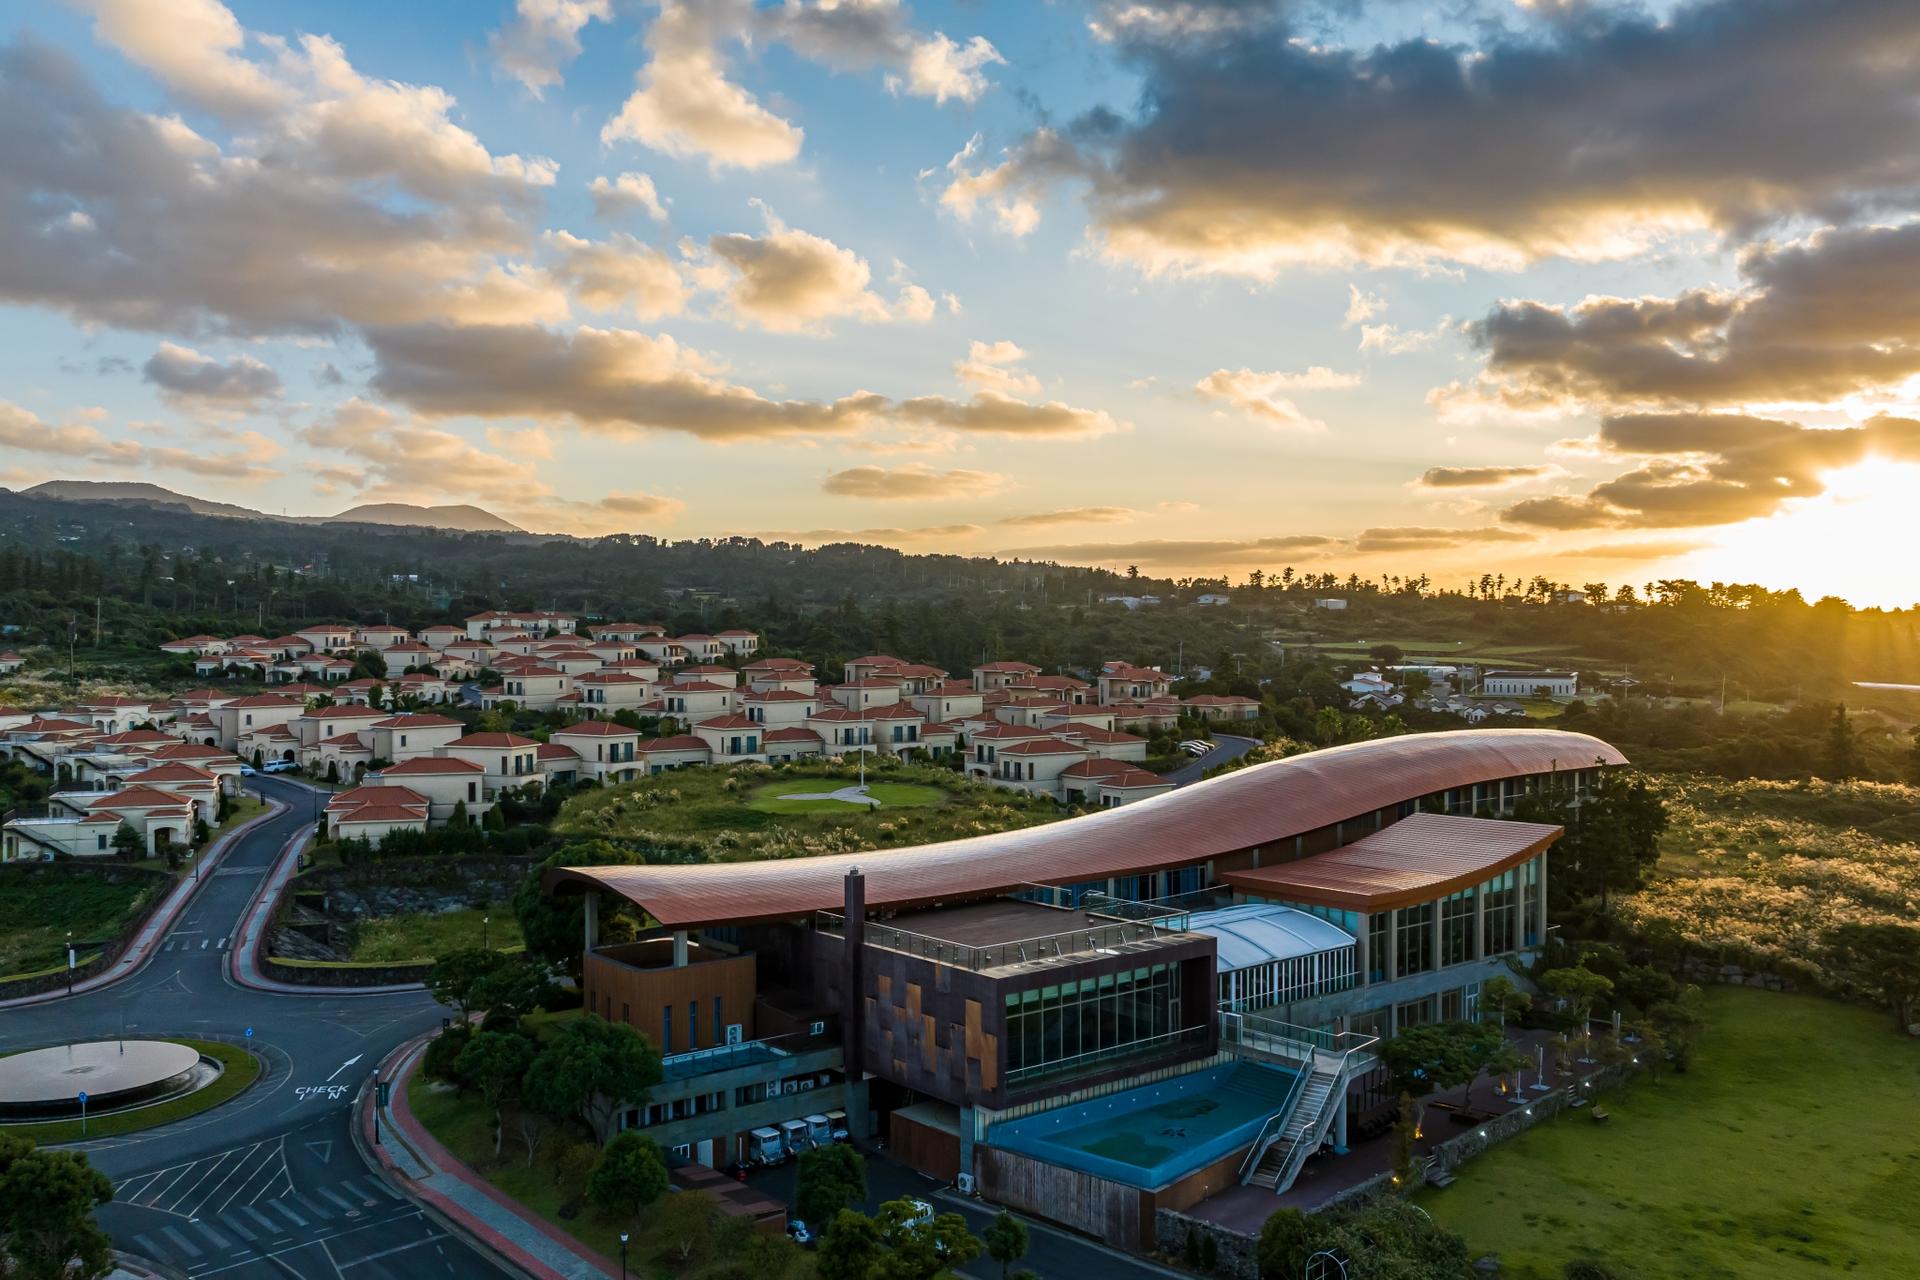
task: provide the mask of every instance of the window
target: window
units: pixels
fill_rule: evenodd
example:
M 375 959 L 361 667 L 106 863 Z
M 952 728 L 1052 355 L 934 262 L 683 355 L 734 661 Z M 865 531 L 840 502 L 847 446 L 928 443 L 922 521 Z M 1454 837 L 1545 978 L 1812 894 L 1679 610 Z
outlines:
M 108 838 L 104 833 L 97 835 L 97 850 L 105 851 L 108 846 Z
M 670 1054 L 672 1050 L 672 1020 L 673 1010 L 671 1006 L 666 1006 L 662 1012 L 662 1038 L 660 1049 L 663 1055 Z
M 1443 965 L 1454 965 L 1471 960 L 1473 956 L 1474 890 L 1464 890 L 1453 894 L 1441 901 L 1441 961 Z
M 1385 980 L 1390 917 L 1386 911 L 1370 914 L 1368 928 L 1369 982 L 1380 982 Z
M 1180 1029 L 1179 965 L 1160 964 L 1006 994 L 1006 1067 L 1012 1078 L 1092 1063 L 1077 1060 L 1145 1047 Z
M 630 1005 L 624 1001 L 621 1006 L 621 1022 L 626 1025 L 631 1025 Z
M 1514 922 L 1514 908 L 1516 901 L 1515 872 L 1510 870 L 1488 881 L 1479 888 L 1486 895 L 1485 918 L 1485 953 L 1490 956 L 1506 953 L 1516 949 Z
M 1400 909 L 1397 956 L 1397 974 L 1402 977 L 1427 971 L 1433 968 L 1434 903 L 1424 903 Z
M 690 1050 L 698 1047 L 698 1001 L 690 1001 L 687 1007 L 688 1017 L 688 1046 Z

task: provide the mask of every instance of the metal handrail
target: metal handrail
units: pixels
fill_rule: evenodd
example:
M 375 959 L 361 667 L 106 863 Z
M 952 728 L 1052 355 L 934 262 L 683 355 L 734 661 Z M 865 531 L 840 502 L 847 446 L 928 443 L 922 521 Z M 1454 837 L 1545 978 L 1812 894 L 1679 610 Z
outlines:
M 1120 946 L 1164 939 L 1184 931 L 1156 922 L 1111 921 L 1087 924 L 1038 936 L 979 946 L 957 943 L 871 921 L 864 923 L 864 942 L 956 967 L 977 971 L 1110 950 Z M 815 929 L 821 932 L 843 937 L 846 923 L 843 915 L 824 911 L 815 913 Z M 1079 915 L 1062 909 L 1062 915 Z
M 1273 1125 L 1283 1122 L 1291 1113 L 1298 1100 L 1298 1096 L 1303 1090 L 1311 1072 L 1296 1072 L 1293 1083 L 1279 1106 L 1261 1127 L 1241 1164 L 1238 1173 L 1240 1182 L 1244 1184 L 1249 1176 L 1256 1161 L 1263 1156 L 1268 1142 L 1268 1131 Z
M 1202 1040 L 1206 1029 L 1203 1025 L 1186 1027 L 1133 1040 L 1121 1044 L 1006 1071 L 1004 1078 L 1010 1084 L 1039 1076 L 1074 1070 L 1083 1064 L 1129 1056 L 1162 1046 Z

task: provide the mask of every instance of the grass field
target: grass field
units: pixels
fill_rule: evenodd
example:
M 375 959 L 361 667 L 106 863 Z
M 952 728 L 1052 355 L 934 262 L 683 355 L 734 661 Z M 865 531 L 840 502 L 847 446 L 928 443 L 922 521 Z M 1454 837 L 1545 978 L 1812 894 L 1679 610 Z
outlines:
M 200 1091 L 176 1100 L 124 1112 L 88 1117 L 85 1136 L 88 1140 L 152 1128 L 202 1113 L 235 1097 L 255 1082 L 260 1072 L 260 1062 L 245 1050 L 220 1042 L 178 1038 L 173 1042 L 189 1046 L 221 1062 L 224 1070 L 220 1078 Z M 25 1137 L 43 1145 L 77 1141 L 83 1137 L 79 1119 L 38 1124 L 5 1126 L 4 1132 Z
M 748 803 L 752 809 L 781 814 L 806 813 L 860 813 L 860 805 L 836 799 L 787 799 L 792 793 L 813 794 L 835 791 L 850 784 L 840 779 L 800 776 L 761 786 L 751 793 Z M 867 794 L 880 802 L 879 810 L 919 807 L 944 803 L 948 793 L 937 787 L 913 783 L 877 782 L 868 784 Z
M 84 873 L 66 876 L 41 871 L 29 877 L 9 878 L 0 892 L 0 977 L 31 973 L 65 965 L 65 944 L 69 931 L 76 941 L 95 941 L 111 937 L 141 903 L 150 885 L 134 881 L 115 883 Z
M 509 905 L 486 909 L 472 908 L 437 914 L 416 913 L 366 920 L 357 927 L 350 957 L 356 963 L 403 963 L 429 960 L 455 949 L 489 945 L 498 951 L 522 945 L 519 923 Z
M 1816 998 L 1720 987 L 1708 992 L 1710 1025 L 1692 1071 L 1607 1096 L 1611 1122 L 1603 1128 L 1572 1117 L 1550 1123 L 1465 1165 L 1453 1187 L 1420 1197 L 1437 1222 L 1463 1234 L 1475 1251 L 1498 1251 L 1510 1280 L 1558 1280 L 1563 1263 L 1578 1256 L 1602 1259 L 1638 1280 L 1804 1280 L 1850 1274 L 1874 1278 L 1914 1275 L 1920 1250 L 1920 1133 L 1913 1125 L 1920 1044 L 1894 1035 L 1885 1014 Z

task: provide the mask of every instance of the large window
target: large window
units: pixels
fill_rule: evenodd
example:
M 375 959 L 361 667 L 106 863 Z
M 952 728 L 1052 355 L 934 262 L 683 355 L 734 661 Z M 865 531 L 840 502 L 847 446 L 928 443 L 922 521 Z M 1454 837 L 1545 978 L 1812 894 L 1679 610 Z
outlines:
M 1389 912 L 1377 912 L 1369 916 L 1368 954 L 1369 982 L 1380 982 L 1386 979 L 1391 917 Z
M 1179 967 L 1175 964 L 1162 964 L 1006 994 L 1005 1053 L 1010 1080 L 1051 1068 L 1068 1068 L 1091 1055 L 1107 1055 L 1180 1031 Z
M 1489 957 L 1516 950 L 1513 908 L 1516 901 L 1515 872 L 1510 870 L 1488 881 L 1481 888 L 1486 895 L 1485 920 L 1486 933 L 1485 952 Z
M 1452 894 L 1441 901 L 1441 959 L 1443 965 L 1460 964 L 1473 958 L 1474 891 L 1469 889 Z
M 1431 970 L 1434 966 L 1433 957 L 1434 904 L 1430 902 L 1400 909 L 1398 934 L 1397 967 L 1398 976 L 1403 977 Z

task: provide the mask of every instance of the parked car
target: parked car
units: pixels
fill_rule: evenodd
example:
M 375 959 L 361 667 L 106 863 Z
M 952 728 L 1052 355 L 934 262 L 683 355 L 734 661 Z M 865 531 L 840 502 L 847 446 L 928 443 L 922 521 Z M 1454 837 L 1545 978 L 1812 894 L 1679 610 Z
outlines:
M 746 1162 L 736 1161 L 724 1167 L 723 1173 L 735 1180 L 743 1183 L 747 1181 L 750 1167 Z
M 300 767 L 296 761 L 288 760 L 277 760 L 266 763 L 261 771 L 271 774 L 278 774 L 298 771 Z
M 258 771 L 250 764 L 242 763 L 239 769 L 240 776 L 247 777 L 256 776 Z
M 815 1237 L 805 1222 L 798 1219 L 790 1219 L 787 1224 L 787 1234 L 794 1243 L 803 1247 L 811 1247 L 815 1241 Z
M 1212 743 L 1196 739 L 1183 741 L 1178 744 L 1178 749 L 1191 756 L 1198 757 L 1203 756 L 1212 750 Z

